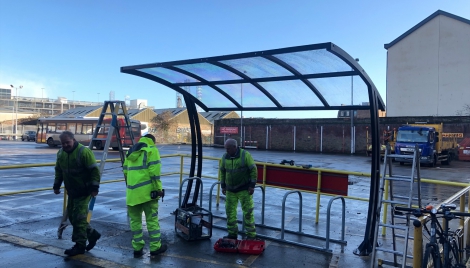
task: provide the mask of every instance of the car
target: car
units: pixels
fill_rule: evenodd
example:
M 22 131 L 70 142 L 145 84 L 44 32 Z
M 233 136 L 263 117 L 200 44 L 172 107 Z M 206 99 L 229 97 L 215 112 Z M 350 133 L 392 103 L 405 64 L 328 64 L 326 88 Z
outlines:
M 28 141 L 32 140 L 33 141 L 37 140 L 36 139 L 36 131 L 27 131 L 21 136 L 21 140 L 23 141 L 27 140 Z

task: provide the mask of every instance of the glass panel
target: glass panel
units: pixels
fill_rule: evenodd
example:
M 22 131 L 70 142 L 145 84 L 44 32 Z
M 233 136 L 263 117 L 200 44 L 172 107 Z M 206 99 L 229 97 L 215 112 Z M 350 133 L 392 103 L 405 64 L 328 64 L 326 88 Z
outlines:
M 236 105 L 234 104 L 219 92 L 211 87 L 207 86 L 199 86 L 196 91 L 196 93 L 189 91 L 190 93 L 206 105 L 207 107 L 212 108 L 236 108 Z
M 285 54 L 279 54 L 274 56 L 282 60 L 297 70 L 302 74 L 307 74 L 324 73 L 333 72 L 348 71 L 352 69 L 352 68 L 339 58 L 325 49 L 320 50 L 304 51 L 300 52 L 296 52 Z
M 279 65 L 271 61 L 261 57 L 254 57 L 252 58 L 247 58 L 231 60 L 222 61 L 220 62 L 230 66 L 239 71 L 244 73 L 251 78 L 277 77 L 278 76 L 288 76 L 293 74 L 287 70 Z
M 220 88 L 229 95 L 233 97 L 237 102 L 241 103 L 243 107 L 275 107 L 275 104 L 263 93 L 257 88 L 251 84 L 247 83 L 243 83 L 240 84 L 219 85 L 219 89 Z M 244 99 L 241 102 L 241 97 Z
M 302 82 L 298 80 L 292 80 L 290 81 L 264 82 L 259 84 L 263 87 L 272 95 L 273 95 L 283 107 L 296 107 L 319 106 L 324 106 L 312 90 L 309 88 Z
M 213 81 L 232 80 L 243 79 L 235 74 L 227 70 L 212 64 L 206 63 L 196 63 L 194 64 L 180 65 L 174 66 L 187 71 L 197 75 L 208 81 Z
M 199 82 L 199 81 L 191 77 L 181 73 L 168 69 L 160 67 L 155 68 L 137 69 L 141 71 L 160 78 L 170 82 L 172 83 L 193 82 Z
M 308 79 L 319 91 L 331 106 L 351 105 L 351 102 L 355 105 L 368 105 L 369 100 L 367 87 L 363 80 L 358 76 L 354 76 L 352 77 L 342 77 L 326 78 Z M 353 103 L 351 100 L 351 90 L 353 90 Z

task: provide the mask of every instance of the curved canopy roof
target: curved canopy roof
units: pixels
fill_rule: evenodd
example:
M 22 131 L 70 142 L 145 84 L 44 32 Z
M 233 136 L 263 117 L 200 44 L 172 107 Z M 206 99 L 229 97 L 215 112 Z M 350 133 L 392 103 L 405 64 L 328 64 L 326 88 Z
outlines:
M 231 111 L 235 110 L 252 111 L 297 110 L 368 110 L 372 96 L 377 97 L 378 109 L 385 110 L 385 106 L 375 86 L 366 73 L 352 57 L 333 43 L 316 44 L 262 51 L 195 59 L 121 67 L 121 72 L 135 75 L 149 79 L 169 87 L 182 94 L 191 97 L 197 105 L 206 111 Z

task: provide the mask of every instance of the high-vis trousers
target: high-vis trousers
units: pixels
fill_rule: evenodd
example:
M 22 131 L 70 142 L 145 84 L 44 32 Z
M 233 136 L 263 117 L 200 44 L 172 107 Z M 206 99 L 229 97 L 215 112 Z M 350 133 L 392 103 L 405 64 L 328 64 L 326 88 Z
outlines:
M 74 198 L 68 198 L 67 203 L 67 211 L 69 219 L 73 227 L 72 236 L 72 241 L 84 247 L 86 246 L 86 240 L 96 240 L 99 235 L 98 231 L 92 228 L 87 221 L 88 207 L 91 197 L 91 195 L 82 197 Z
M 143 240 L 142 219 L 142 213 L 144 211 L 148 230 L 150 238 L 150 251 L 155 251 L 161 248 L 161 237 L 160 228 L 158 220 L 158 203 L 157 199 L 137 205 L 133 206 L 128 206 L 128 211 L 130 218 L 130 225 L 133 236 L 132 245 L 135 251 L 141 250 L 145 245 L 145 241 Z
M 244 220 L 245 224 L 246 234 L 249 237 L 255 237 L 256 235 L 254 215 L 254 207 L 253 196 L 249 194 L 248 190 L 244 190 L 239 192 L 233 193 L 235 192 L 226 191 L 226 200 L 225 204 L 227 219 L 227 227 L 229 236 L 234 236 L 238 235 L 237 210 L 238 205 L 238 201 L 240 201 L 243 213 Z

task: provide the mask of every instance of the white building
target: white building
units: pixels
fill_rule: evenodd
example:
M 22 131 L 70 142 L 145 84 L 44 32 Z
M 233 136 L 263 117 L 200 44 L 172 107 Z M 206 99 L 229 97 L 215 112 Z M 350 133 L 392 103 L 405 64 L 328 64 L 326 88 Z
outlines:
M 465 105 L 470 105 L 470 20 L 442 11 L 438 10 L 390 43 L 384 46 L 387 50 L 387 71 L 386 112 L 388 117 L 405 116 L 452 116 L 459 115 L 459 111 L 463 110 Z

